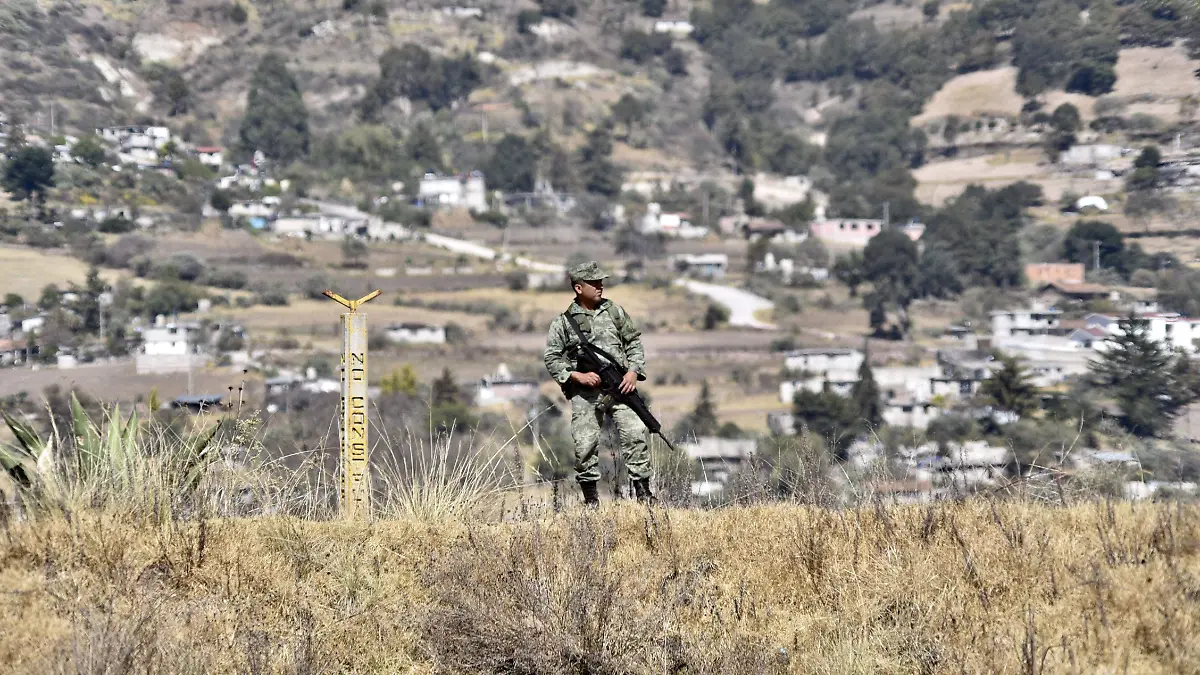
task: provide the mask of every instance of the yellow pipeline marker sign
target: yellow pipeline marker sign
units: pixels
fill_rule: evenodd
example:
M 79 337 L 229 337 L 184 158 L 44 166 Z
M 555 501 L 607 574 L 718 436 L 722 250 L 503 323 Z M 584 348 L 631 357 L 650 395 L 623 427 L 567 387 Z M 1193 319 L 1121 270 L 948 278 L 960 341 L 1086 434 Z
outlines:
M 370 481 L 367 408 L 367 354 L 368 348 L 367 316 L 356 312 L 359 306 L 380 295 L 379 289 L 357 300 L 348 300 L 327 289 L 323 294 L 348 308 L 350 312 L 341 314 L 343 349 L 341 360 L 341 377 L 342 393 L 340 411 L 339 437 L 341 448 L 341 472 L 340 501 L 343 518 L 370 517 Z

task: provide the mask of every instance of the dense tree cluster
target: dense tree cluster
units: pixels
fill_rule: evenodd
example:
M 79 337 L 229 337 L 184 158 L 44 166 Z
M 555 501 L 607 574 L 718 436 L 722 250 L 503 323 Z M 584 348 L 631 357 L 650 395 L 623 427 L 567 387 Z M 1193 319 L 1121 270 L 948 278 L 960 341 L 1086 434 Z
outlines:
M 415 102 L 424 102 L 433 110 L 447 108 L 457 101 L 465 98 L 483 82 L 483 73 L 477 61 L 470 54 L 454 57 L 443 58 L 432 54 L 422 46 L 408 42 L 400 47 L 391 47 L 379 57 L 380 76 L 368 92 L 360 107 L 363 118 L 369 121 L 376 119 L 390 102 L 401 96 Z
M 239 133 L 240 146 L 247 152 L 261 151 L 268 158 L 284 162 L 289 162 L 306 156 L 309 150 L 310 136 L 307 111 L 297 83 L 287 67 L 285 57 L 276 53 L 268 53 L 260 62 L 252 78 L 247 101 L 247 107 Z

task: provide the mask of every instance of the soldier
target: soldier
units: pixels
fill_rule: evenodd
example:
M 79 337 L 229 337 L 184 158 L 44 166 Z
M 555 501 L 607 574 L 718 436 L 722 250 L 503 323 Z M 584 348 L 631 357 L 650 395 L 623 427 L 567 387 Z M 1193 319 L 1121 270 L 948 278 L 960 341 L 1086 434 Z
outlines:
M 573 318 L 588 341 L 613 355 L 627 371 L 620 384 L 621 394 L 635 391 L 638 380 L 645 380 L 645 359 L 639 329 L 623 308 L 603 297 L 603 281 L 607 276 L 595 261 L 573 266 L 568 272 L 575 294 L 574 303 L 550 325 L 544 357 L 545 366 L 572 404 L 571 428 L 575 446 L 576 476 L 587 506 L 598 505 L 599 445 L 602 423 L 605 415 L 611 415 L 618 431 L 622 455 L 638 500 L 649 501 L 652 497 L 650 489 L 651 472 L 646 427 L 633 411 L 598 389 L 601 380 L 596 373 L 577 371 L 577 360 L 580 341 L 566 316 Z

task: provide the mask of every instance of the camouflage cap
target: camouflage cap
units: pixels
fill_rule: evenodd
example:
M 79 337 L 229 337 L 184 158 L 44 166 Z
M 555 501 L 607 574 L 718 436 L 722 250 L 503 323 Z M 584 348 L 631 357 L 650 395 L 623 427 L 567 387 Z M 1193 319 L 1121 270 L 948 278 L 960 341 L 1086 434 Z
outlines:
M 603 271 L 596 261 L 590 261 L 571 267 L 568 271 L 569 277 L 573 283 L 581 281 L 588 281 L 604 279 L 609 276 Z

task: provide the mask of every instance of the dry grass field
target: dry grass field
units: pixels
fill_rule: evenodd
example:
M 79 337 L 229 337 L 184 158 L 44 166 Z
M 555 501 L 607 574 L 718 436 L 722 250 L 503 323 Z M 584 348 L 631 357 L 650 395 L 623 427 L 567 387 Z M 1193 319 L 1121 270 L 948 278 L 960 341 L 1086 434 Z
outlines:
M 1189 59 L 1183 44 L 1167 48 L 1138 47 L 1121 50 L 1116 67 L 1118 79 L 1110 97 L 1129 104 L 1124 114 L 1143 113 L 1152 114 L 1170 122 L 1178 120 L 1179 102 L 1183 97 L 1200 95 L 1200 82 L 1192 74 L 1200 65 L 1200 61 Z M 1014 116 L 1020 113 L 1023 100 L 1015 89 L 1017 68 L 1010 66 L 956 76 L 944 85 L 930 100 L 912 123 L 916 127 L 949 115 L 967 117 L 983 114 Z M 1076 105 L 1085 121 L 1094 118 L 1097 98 L 1054 90 L 1046 94 L 1045 103 L 1048 110 L 1066 102 Z
M 1086 503 L 1068 508 L 982 501 L 836 511 L 790 505 L 735 507 L 713 511 L 604 506 L 598 513 L 532 511 L 513 522 L 484 519 L 384 520 L 359 524 L 267 517 L 164 522 L 92 511 L 5 524 L 0 543 L 0 612 L 8 619 L 0 636 L 0 656 L 7 672 L 299 673 L 303 672 L 416 673 L 937 673 L 1189 673 L 1200 669 L 1200 525 L 1196 507 Z
M 64 290 L 70 282 L 82 284 L 87 274 L 87 264 L 69 255 L 22 247 L 0 245 L 0 295 L 12 292 L 20 295 L 28 302 L 36 302 L 42 288 L 48 284 L 55 284 Z M 115 281 L 119 276 L 116 272 L 104 271 L 101 276 L 107 281 Z
M 1019 114 L 1023 102 L 1021 97 L 1015 90 L 1017 69 L 1013 67 L 1003 67 L 990 70 L 980 71 L 954 77 L 933 95 L 920 114 L 912 120 L 913 126 L 919 126 L 952 114 L 961 117 L 973 116 L 979 114 L 991 114 L 1007 116 Z
M 1047 200 L 1056 201 L 1069 192 L 1076 194 L 1108 194 L 1122 187 L 1119 181 L 1100 181 L 1084 176 L 1056 174 L 1039 149 L 1024 149 L 1015 151 L 928 163 L 913 172 L 919 183 L 915 193 L 922 202 L 939 205 L 959 194 L 970 184 L 978 184 L 994 189 L 1019 181 L 1030 181 L 1042 186 Z

